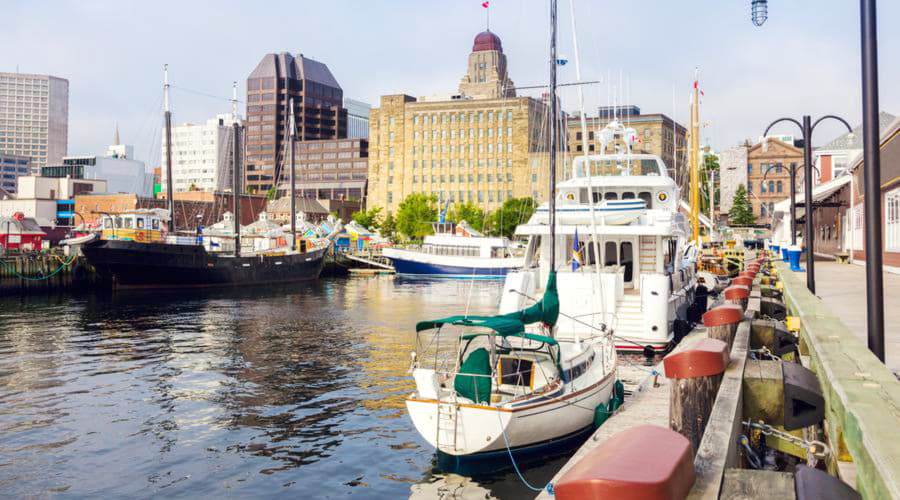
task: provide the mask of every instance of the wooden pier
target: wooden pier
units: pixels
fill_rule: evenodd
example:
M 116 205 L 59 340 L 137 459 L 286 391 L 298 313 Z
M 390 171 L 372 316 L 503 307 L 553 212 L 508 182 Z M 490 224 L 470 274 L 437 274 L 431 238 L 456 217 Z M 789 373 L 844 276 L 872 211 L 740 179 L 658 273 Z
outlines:
M 68 257 L 60 254 L 50 253 L 14 255 L 0 258 L 0 296 L 17 295 L 32 293 L 39 293 L 68 290 L 74 289 L 90 281 L 94 273 L 90 270 L 82 257 Z
M 607 420 L 549 483 L 556 495 L 544 491 L 538 498 L 602 498 L 626 486 L 631 494 L 648 498 L 822 498 L 823 492 L 835 495 L 828 498 L 900 498 L 900 441 L 894 437 L 900 424 L 900 382 L 820 299 L 807 292 L 803 273 L 792 273 L 779 261 L 741 274 L 752 281 L 744 300 L 740 284 L 726 295 L 741 308 L 741 315 L 721 341 L 728 314 L 707 312 L 704 326 L 698 327 L 641 382 L 619 411 Z M 647 434 L 649 424 L 657 434 L 663 430 L 691 445 L 692 460 L 676 453 L 662 453 L 650 443 L 642 443 L 640 431 Z M 642 467 L 624 467 L 616 463 L 635 459 L 633 450 L 622 451 L 621 438 L 626 435 L 643 449 Z M 731 343 L 727 358 L 716 369 L 716 347 Z M 757 454 L 759 448 L 775 452 L 777 467 L 763 467 L 768 457 Z M 699 422 L 702 435 L 693 435 Z M 787 327 L 799 324 L 799 332 Z M 713 398 L 711 407 L 703 402 Z

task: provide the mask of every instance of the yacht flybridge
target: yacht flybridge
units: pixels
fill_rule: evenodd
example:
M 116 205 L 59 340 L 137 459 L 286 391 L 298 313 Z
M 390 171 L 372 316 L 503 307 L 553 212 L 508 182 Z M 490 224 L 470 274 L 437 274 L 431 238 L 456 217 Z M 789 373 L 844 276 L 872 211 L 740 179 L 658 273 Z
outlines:
M 689 259 L 689 227 L 686 219 L 678 210 L 679 189 L 659 157 L 645 154 L 618 153 L 581 156 L 574 159 L 575 171 L 591 173 L 559 183 L 556 201 L 556 269 L 564 315 L 560 317 L 559 330 L 575 337 L 612 329 L 618 350 L 643 350 L 648 346 L 655 351 L 664 351 L 672 343 L 677 321 L 687 320 L 687 308 L 692 303 L 696 281 L 694 262 Z M 507 275 L 500 307 L 501 313 L 517 310 L 529 301 L 528 297 L 540 296 L 549 271 L 548 264 L 551 258 L 549 208 L 545 202 L 527 223 L 518 227 L 515 234 L 529 238 L 523 268 Z M 622 127 L 615 120 L 608 127 Z

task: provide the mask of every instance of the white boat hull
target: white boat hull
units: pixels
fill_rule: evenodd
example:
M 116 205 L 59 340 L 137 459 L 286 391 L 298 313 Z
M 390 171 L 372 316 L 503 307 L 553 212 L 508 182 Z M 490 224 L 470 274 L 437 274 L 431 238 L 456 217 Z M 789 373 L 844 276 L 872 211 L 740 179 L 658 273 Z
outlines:
M 595 409 L 600 403 L 607 403 L 612 395 L 615 379 L 615 370 L 610 371 L 604 375 L 602 370 L 609 369 L 610 364 L 602 362 L 599 348 L 590 370 L 571 383 L 527 401 L 506 403 L 498 406 L 469 403 L 453 403 L 452 398 L 442 397 L 442 401 L 420 398 L 416 393 L 407 398 L 406 403 L 409 414 L 416 428 L 427 442 L 442 452 L 450 455 L 467 456 L 496 451 L 512 450 L 553 441 L 581 431 L 593 424 Z M 440 412 L 456 412 L 456 422 L 446 418 L 439 426 Z

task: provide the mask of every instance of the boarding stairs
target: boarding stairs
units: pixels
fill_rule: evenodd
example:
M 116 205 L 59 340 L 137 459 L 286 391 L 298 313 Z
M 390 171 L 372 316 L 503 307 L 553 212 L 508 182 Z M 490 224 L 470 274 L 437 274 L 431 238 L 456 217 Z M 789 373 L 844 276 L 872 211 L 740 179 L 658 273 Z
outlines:
M 643 336 L 643 315 L 641 309 L 641 298 L 639 293 L 627 293 L 616 302 L 615 324 L 614 328 L 616 335 L 628 338 L 638 336 Z

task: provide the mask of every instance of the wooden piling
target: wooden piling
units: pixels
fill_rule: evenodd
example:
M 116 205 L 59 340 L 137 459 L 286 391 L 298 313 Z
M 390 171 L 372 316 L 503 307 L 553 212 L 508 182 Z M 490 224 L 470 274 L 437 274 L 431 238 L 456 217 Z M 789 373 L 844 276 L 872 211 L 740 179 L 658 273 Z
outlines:
M 738 324 L 743 320 L 743 310 L 740 306 L 732 304 L 724 304 L 710 310 L 703 315 L 703 322 L 707 329 L 707 333 L 710 338 L 721 340 L 727 344 L 729 351 L 732 347 Z
M 694 454 L 698 449 L 725 370 L 729 362 L 729 345 L 722 340 L 707 338 L 696 342 L 687 349 L 671 353 L 664 358 L 665 375 L 671 382 L 669 413 L 670 428 L 690 440 Z
M 726 303 L 740 305 L 745 311 L 746 309 L 750 292 L 750 287 L 745 285 L 732 285 L 724 290 L 723 293 Z

